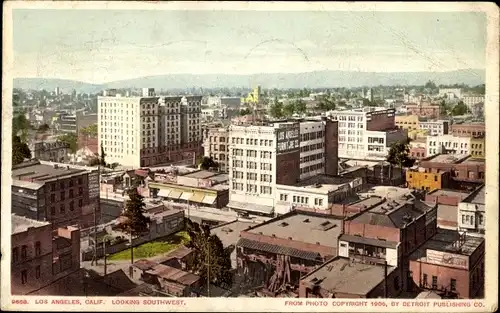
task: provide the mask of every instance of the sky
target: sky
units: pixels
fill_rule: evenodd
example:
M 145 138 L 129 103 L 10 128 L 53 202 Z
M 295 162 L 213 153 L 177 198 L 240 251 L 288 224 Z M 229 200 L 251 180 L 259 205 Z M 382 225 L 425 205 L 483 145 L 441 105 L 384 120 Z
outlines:
M 147 76 L 173 74 L 224 74 L 293 73 L 326 70 L 385 72 L 450 71 L 460 69 L 484 69 L 486 60 L 486 15 L 482 13 L 450 12 L 423 13 L 417 12 L 366 12 L 228 11 L 172 11 L 68 10 L 39 10 L 14 9 L 13 17 L 14 77 L 33 77 L 71 79 L 96 84 Z

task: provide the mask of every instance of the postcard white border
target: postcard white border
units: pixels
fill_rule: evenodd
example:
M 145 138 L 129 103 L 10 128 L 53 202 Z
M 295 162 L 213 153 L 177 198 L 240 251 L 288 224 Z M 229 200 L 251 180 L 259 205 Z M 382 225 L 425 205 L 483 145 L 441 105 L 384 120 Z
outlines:
M 498 292 L 498 227 L 499 142 L 499 8 L 493 3 L 463 2 L 459 3 L 441 2 L 399 2 L 395 3 L 387 2 L 292 2 L 286 3 L 258 2 L 130 2 L 40 1 L 4 1 L 3 38 L 4 45 L 2 71 L 3 79 L 2 92 L 3 96 L 2 125 L 2 206 L 1 249 L 2 253 L 1 268 L 1 310 L 40 311 L 143 311 L 147 312 L 160 311 L 220 311 L 257 312 L 268 311 L 303 312 L 343 312 L 347 311 L 366 312 L 397 312 L 402 311 L 425 312 L 448 312 L 452 311 L 469 312 L 491 312 L 498 308 L 497 298 Z M 13 62 L 12 39 L 12 9 L 78 9 L 167 10 L 248 10 L 271 11 L 372 11 L 451 12 L 483 12 L 487 14 L 488 21 L 487 26 L 488 38 L 487 42 L 486 91 L 485 107 L 487 131 L 486 156 L 486 200 L 488 213 L 486 221 L 486 238 L 487 246 L 485 258 L 486 272 L 485 300 L 441 300 L 353 299 L 348 301 L 365 301 L 371 304 L 363 307 L 346 305 L 346 299 L 316 299 L 326 302 L 326 306 L 305 305 L 305 301 L 313 299 L 257 298 L 183 298 L 183 304 L 144 305 L 143 300 L 165 301 L 177 298 L 155 298 L 71 297 L 65 299 L 78 299 L 82 305 L 50 305 L 53 298 L 60 301 L 61 297 L 44 297 L 40 296 L 22 297 L 10 296 L 10 279 L 11 197 L 10 193 L 11 177 L 11 153 L 12 107 L 6 104 L 12 103 L 12 66 Z M 140 305 L 121 305 L 111 303 L 118 299 L 140 300 Z M 30 298 L 30 304 L 12 304 L 16 300 L 21 300 Z M 50 304 L 35 304 L 35 299 L 47 299 Z M 287 301 L 302 301 L 304 305 L 286 305 Z M 446 306 L 451 303 L 470 305 L 466 307 Z M 406 306 L 417 302 L 427 306 Z M 373 303 L 384 303 L 388 306 L 374 306 Z M 93 304 L 85 304 L 86 300 L 97 301 Z M 437 303 L 443 306 L 433 306 Z

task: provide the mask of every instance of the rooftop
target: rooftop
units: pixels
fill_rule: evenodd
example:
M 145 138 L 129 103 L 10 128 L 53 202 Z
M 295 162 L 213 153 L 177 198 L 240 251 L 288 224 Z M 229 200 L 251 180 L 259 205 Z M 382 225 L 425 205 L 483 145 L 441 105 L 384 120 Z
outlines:
M 484 185 L 477 190 L 472 193 L 469 197 L 464 200 L 464 202 L 469 203 L 480 204 L 484 205 L 485 203 L 485 187 Z
M 46 226 L 51 224 L 49 222 L 33 220 L 25 217 L 12 214 L 11 222 L 12 224 L 11 235 L 27 231 L 28 229 L 29 228 L 34 227 L 34 228 Z
M 12 178 L 14 179 L 33 182 L 42 182 L 69 177 L 78 174 L 82 174 L 86 171 L 82 169 L 69 168 L 69 166 L 63 167 L 56 165 L 53 166 L 42 164 L 36 160 L 32 160 L 13 166 L 12 173 Z
M 471 192 L 457 190 L 447 189 L 439 189 L 429 193 L 428 195 L 441 197 L 443 196 L 450 197 L 454 197 L 462 199 L 466 198 L 470 193 Z
M 204 170 L 200 170 L 198 171 L 192 172 L 181 176 L 188 177 L 198 179 L 206 179 L 220 174 Z
M 458 231 L 454 230 L 438 228 L 437 233 L 412 254 L 410 258 L 414 260 L 420 259 L 420 260 L 424 261 L 428 258 L 427 250 L 432 250 L 460 255 L 469 256 L 484 242 L 484 238 L 478 237 L 468 236 L 464 234 L 460 234 Z
M 354 221 L 358 223 L 376 225 L 397 228 L 404 228 L 406 224 L 418 218 L 432 208 L 432 207 L 418 200 L 414 200 L 413 203 L 406 200 L 385 199 L 384 201 L 375 205 L 371 208 L 352 219 Z
M 414 195 L 414 190 L 407 188 L 396 187 L 390 186 L 374 186 L 357 193 L 361 196 L 369 197 L 373 196 L 384 197 L 390 199 L 408 199 Z
M 437 155 L 436 155 L 426 159 L 426 161 L 436 162 L 441 163 L 454 164 L 459 163 L 469 156 L 468 155 L 454 154 L 439 154 Z
M 215 227 L 211 229 L 211 233 L 218 236 L 222 242 L 224 247 L 227 247 L 232 245 L 236 245 L 240 237 L 240 232 L 247 229 L 252 226 L 256 225 L 255 223 L 247 221 L 241 221 L 237 220 L 232 222 L 222 224 Z
M 321 289 L 326 290 L 332 293 L 340 293 L 362 295 L 366 295 L 384 281 L 384 265 L 374 265 L 358 263 L 352 263 L 348 258 L 336 258 L 324 264 L 301 280 L 312 284 L 319 285 Z M 393 272 L 396 268 L 388 265 L 387 273 L 388 275 Z
M 319 191 L 326 192 L 333 191 L 337 190 L 340 186 L 347 184 L 353 181 L 355 179 L 351 178 L 336 177 L 324 175 L 318 175 L 313 177 L 303 180 L 296 184 L 294 187 L 310 188 L 316 189 Z
M 463 164 L 478 165 L 485 164 L 485 159 L 477 158 L 470 156 L 465 159 L 461 161 L 457 162 Z
M 164 279 L 176 282 L 185 285 L 190 285 L 199 280 L 200 278 L 199 276 L 179 269 L 162 264 L 158 264 L 147 271 L 148 274 L 160 277 Z
M 21 180 L 13 179 L 12 184 L 12 186 L 22 188 L 28 189 L 37 190 L 42 187 L 43 187 L 43 184 L 38 183 L 34 182 L 23 181 Z
M 247 232 L 269 236 L 275 236 L 279 238 L 288 239 L 307 243 L 318 244 L 325 246 L 336 247 L 338 238 L 341 232 L 342 226 L 342 221 L 331 216 L 324 216 L 311 214 L 295 211 L 294 214 L 274 219 L 256 226 L 251 229 L 247 230 Z

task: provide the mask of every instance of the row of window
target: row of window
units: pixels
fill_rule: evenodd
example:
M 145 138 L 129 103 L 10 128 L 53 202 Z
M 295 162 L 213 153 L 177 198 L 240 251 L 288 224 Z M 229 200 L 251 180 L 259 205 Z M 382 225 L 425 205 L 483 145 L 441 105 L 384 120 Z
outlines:
M 61 201 L 65 200 L 66 191 L 65 190 L 61 190 L 60 193 L 59 201 Z M 74 189 L 70 189 L 68 192 L 69 198 L 73 198 L 75 196 L 74 193 Z M 78 196 L 84 195 L 83 194 L 83 187 L 79 187 L 78 190 Z M 56 202 L 56 197 L 54 192 L 50 197 L 51 201 L 52 202 Z M 61 188 L 64 188 L 63 185 L 61 185 Z M 55 188 L 51 190 L 54 191 L 55 189 Z
M 361 137 L 347 137 L 347 142 L 363 142 L 363 138 Z M 346 142 L 346 137 L 344 136 L 339 136 L 338 139 L 339 143 L 342 142 Z
M 24 261 L 28 259 L 28 246 L 26 245 L 22 245 L 21 248 L 21 252 L 19 256 L 19 248 L 15 246 L 12 250 L 12 263 L 16 263 L 20 261 Z M 34 246 L 35 256 L 36 257 L 41 255 L 41 242 L 37 241 Z
M 64 203 L 59 205 L 59 213 L 61 214 L 65 214 L 66 210 L 66 206 Z M 70 211 L 74 211 L 75 206 L 74 205 L 74 201 L 70 201 L 68 205 L 68 207 Z M 51 209 L 51 214 L 52 216 L 56 214 L 56 210 L 55 206 L 52 206 Z M 83 205 L 83 201 L 84 200 L 80 199 L 78 201 L 78 206 L 80 209 Z
M 248 180 L 255 181 L 258 179 L 258 175 L 257 173 L 247 172 L 246 175 L 246 179 Z M 268 174 L 261 174 L 260 177 L 260 181 L 265 182 L 272 182 L 272 175 Z M 244 172 L 238 171 L 233 171 L 232 177 L 235 179 L 243 179 L 244 177 Z
M 356 123 L 351 123 L 339 122 L 339 128 L 356 128 Z M 362 123 L 358 123 L 357 126 L 358 129 L 364 129 L 364 125 Z
M 346 135 L 344 134 L 352 135 L 363 136 L 363 130 L 354 130 L 348 129 L 350 130 L 343 129 L 339 129 L 338 134 L 341 135 Z
M 301 135 L 300 137 L 301 141 L 315 140 L 316 139 L 324 138 L 324 131 L 317 131 L 319 132 L 314 132 L 302 134 Z
M 355 121 L 362 122 L 364 118 L 363 116 L 349 116 L 341 115 L 339 116 L 332 116 L 333 120 L 346 121 Z
M 475 225 L 474 220 L 474 216 L 466 215 L 462 215 L 462 224 L 472 225 L 473 226 Z M 484 216 L 482 215 L 478 215 L 478 221 L 479 225 L 484 225 Z
M 313 161 L 320 160 L 324 159 L 324 153 L 318 153 L 313 155 L 307 156 L 300 158 L 300 163 L 304 163 Z
M 246 184 L 246 192 L 251 193 L 257 194 L 258 190 L 259 190 L 257 185 L 253 184 Z M 260 194 L 272 194 L 272 187 L 268 186 L 260 186 Z M 242 191 L 244 190 L 244 185 L 243 183 L 233 182 L 232 184 L 233 190 L 237 190 Z
M 316 163 L 318 164 L 313 164 L 311 165 L 300 169 L 300 174 L 305 174 L 310 172 L 315 171 L 322 169 L 323 169 L 324 164 L 322 163 Z
M 300 152 L 307 152 L 322 149 L 324 149 L 324 142 L 320 142 L 322 143 L 313 144 L 304 146 L 300 148 Z
M 234 144 L 244 144 L 249 145 L 268 146 L 272 146 L 273 144 L 273 140 L 259 139 L 248 138 L 232 137 L 231 141 L 233 145 Z M 220 139 L 221 141 L 223 137 L 219 137 Z

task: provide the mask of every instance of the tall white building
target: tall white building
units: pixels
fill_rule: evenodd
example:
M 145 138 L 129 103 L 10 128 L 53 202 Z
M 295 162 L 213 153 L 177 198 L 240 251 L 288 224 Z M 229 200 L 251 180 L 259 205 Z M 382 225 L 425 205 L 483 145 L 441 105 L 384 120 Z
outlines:
M 156 96 L 153 88 L 144 88 L 142 97 L 130 97 L 108 92 L 103 96 L 98 96 L 98 131 L 99 135 L 98 146 L 104 148 L 107 163 L 118 163 L 123 166 L 135 168 L 167 163 L 185 157 L 184 153 L 192 151 L 194 153 L 201 150 L 201 126 L 200 122 L 201 96 L 181 97 L 177 96 L 161 97 Z
M 395 110 L 376 107 L 366 107 L 358 109 L 341 111 L 331 111 L 326 114 L 335 121 L 338 121 L 338 152 L 339 158 L 380 160 L 385 159 L 392 143 L 398 141 L 407 139 L 407 134 L 406 130 L 396 128 L 395 121 Z
M 427 152 L 427 156 L 430 156 L 438 154 L 455 154 L 466 155 L 471 154 L 471 137 L 464 137 L 454 136 L 449 134 L 447 135 L 443 135 L 427 136 L 426 142 Z
M 446 120 L 434 120 L 430 121 L 420 121 L 419 124 L 419 128 L 423 130 L 427 130 L 429 135 L 444 135 L 449 134 L 450 128 L 450 122 Z
M 466 95 L 468 96 L 464 96 L 462 100 L 463 100 L 464 104 L 472 111 L 475 104 L 482 103 L 484 103 L 485 99 L 485 97 L 481 95 Z

